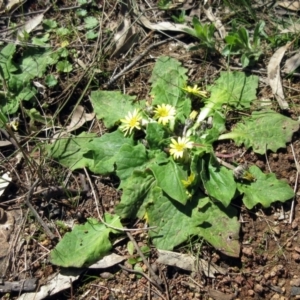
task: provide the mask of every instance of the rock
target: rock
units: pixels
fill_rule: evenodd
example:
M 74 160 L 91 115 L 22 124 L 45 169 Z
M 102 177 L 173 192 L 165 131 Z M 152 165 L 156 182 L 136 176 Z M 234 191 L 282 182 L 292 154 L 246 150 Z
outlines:
M 299 221 L 297 217 L 296 219 L 294 219 L 291 225 L 291 226 L 293 230 L 297 230 L 298 226 L 298 221 Z
M 294 278 L 296 279 L 292 279 L 290 282 L 291 287 L 292 286 L 299 287 L 300 285 L 300 278 Z
M 256 284 L 254 287 L 254 291 L 259 294 L 263 293 L 264 289 L 263 286 L 259 285 L 261 284 Z
M 300 287 L 296 287 L 292 286 L 291 289 L 291 293 L 290 291 L 291 295 L 292 296 L 300 295 Z
M 297 262 L 300 261 L 300 254 L 298 253 L 293 253 L 292 256 L 293 260 Z
M 293 249 L 298 253 L 300 253 L 300 247 L 297 246 Z
M 251 247 L 243 247 L 242 252 L 244 254 L 247 256 L 253 256 L 253 248 Z
M 274 233 L 276 236 L 280 236 L 280 234 L 281 232 L 279 227 L 277 226 L 275 227 L 272 228 L 272 229 Z
M 256 293 L 252 290 L 248 290 L 248 292 L 247 292 L 249 296 L 252 296 Z

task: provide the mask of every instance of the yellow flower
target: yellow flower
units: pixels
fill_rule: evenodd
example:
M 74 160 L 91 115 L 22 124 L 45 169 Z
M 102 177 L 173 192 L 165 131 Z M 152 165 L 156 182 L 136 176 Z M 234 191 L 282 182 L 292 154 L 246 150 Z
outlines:
M 142 118 L 140 115 L 138 110 L 136 108 L 133 112 L 129 112 L 127 116 L 123 119 L 120 120 L 120 121 L 125 124 L 120 126 L 120 127 L 123 132 L 124 132 L 125 137 L 128 133 L 131 134 L 133 129 L 135 128 L 139 130 L 141 129 L 140 125 L 140 121 Z
M 181 180 L 181 181 L 183 184 L 185 188 L 189 187 L 193 182 L 195 178 L 195 174 L 193 173 L 191 173 L 190 176 L 188 176 L 187 180 Z
M 188 86 L 184 87 L 186 88 L 181 88 L 185 91 L 196 96 L 207 97 L 207 91 L 201 91 L 200 88 L 199 89 L 197 85 L 194 85 L 194 87 Z
M 193 146 L 193 142 L 190 141 L 189 138 L 182 137 L 179 137 L 177 142 L 175 139 L 171 139 L 170 149 L 170 153 L 174 158 L 175 159 L 183 157 L 183 156 L 185 149 L 191 149 Z
M 194 110 L 190 113 L 189 117 L 191 120 L 195 120 L 197 116 L 198 112 Z
M 68 46 L 69 44 L 69 42 L 65 40 L 61 42 L 61 47 L 64 48 Z
M 168 104 L 163 104 L 161 105 L 157 105 L 157 107 L 154 111 L 155 113 L 154 118 L 157 119 L 158 119 L 158 123 L 163 123 L 161 124 L 166 125 L 167 123 L 175 118 L 176 110 L 174 107 Z

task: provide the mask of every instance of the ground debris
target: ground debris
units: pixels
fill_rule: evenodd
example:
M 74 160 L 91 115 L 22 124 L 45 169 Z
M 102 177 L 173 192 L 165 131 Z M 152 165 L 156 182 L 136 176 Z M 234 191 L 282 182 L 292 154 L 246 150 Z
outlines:
M 4 282 L 4 285 L 0 284 L 0 292 L 6 293 L 9 292 L 19 292 L 23 291 L 30 292 L 35 290 L 36 288 L 36 283 L 37 279 L 35 278 L 32 278 L 24 280 L 11 282 Z

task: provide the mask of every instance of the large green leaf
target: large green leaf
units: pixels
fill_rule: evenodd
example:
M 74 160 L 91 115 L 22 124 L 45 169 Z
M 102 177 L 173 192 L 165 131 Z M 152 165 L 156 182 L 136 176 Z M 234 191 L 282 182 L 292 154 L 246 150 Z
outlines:
M 117 174 L 120 179 L 123 180 L 127 179 L 133 172 L 135 170 L 141 169 L 143 166 L 148 160 L 148 159 L 145 147 L 141 144 L 135 146 L 127 144 L 124 144 L 120 149 L 120 150 L 116 156 Z
M 96 134 L 90 133 L 85 133 L 85 132 L 75 137 L 71 137 L 65 138 L 67 137 L 57 139 L 52 145 L 47 145 L 46 149 L 49 155 L 50 156 L 64 166 L 69 168 L 72 170 L 89 166 L 94 164 L 92 154 L 89 148 L 89 144 L 95 137 L 96 139 Z
M 154 67 L 150 81 L 152 82 L 151 94 L 153 97 L 152 105 L 165 104 L 169 104 L 176 107 L 177 113 L 176 115 L 177 119 L 183 120 L 183 116 L 187 117 L 191 110 L 191 106 L 190 99 L 185 97 L 185 94 L 182 89 L 186 85 L 187 79 L 186 75 L 187 69 L 181 66 L 181 63 L 177 60 L 170 57 L 165 56 L 161 56 L 157 61 Z
M 92 91 L 91 94 L 90 99 L 93 105 L 96 115 L 98 119 L 103 119 L 104 124 L 108 128 L 115 126 L 120 119 L 124 119 L 129 112 L 133 112 L 134 108 L 139 108 L 138 104 L 133 102 L 135 99 L 135 97 L 123 94 L 118 91 Z
M 233 139 L 238 146 L 244 143 L 245 147 L 249 148 L 252 147 L 254 152 L 261 154 L 265 154 L 266 150 L 271 150 L 275 152 L 280 148 L 285 147 L 287 142 L 291 141 L 293 133 L 299 129 L 299 122 L 291 119 L 273 111 L 259 111 L 253 112 L 252 116 L 244 119 L 244 123 L 238 123 L 230 133 L 222 134 L 219 138 L 219 140 L 228 139 Z
M 74 267 L 79 268 L 84 266 L 88 266 L 97 261 L 107 254 L 112 246 L 109 236 L 110 233 L 118 233 L 119 231 L 110 228 L 94 219 L 90 218 L 84 225 L 76 225 L 71 233 L 66 233 L 62 239 L 50 253 L 50 263 L 63 267 Z M 120 221 L 118 216 L 113 216 L 105 213 L 105 222 L 113 227 L 122 228 Z
M 203 159 L 200 159 L 201 166 L 201 170 L 200 174 L 202 181 L 204 187 L 208 195 L 209 195 L 220 201 L 223 205 L 227 207 L 230 203 L 236 191 L 236 184 L 233 176 L 233 172 L 222 166 L 221 167 L 212 154 L 206 154 Z
M 150 167 L 157 181 L 157 185 L 162 188 L 165 193 L 173 199 L 180 202 L 180 203 L 185 204 L 188 199 L 188 196 L 181 180 L 185 180 L 187 177 L 187 172 L 183 170 L 181 166 L 177 164 L 171 159 L 165 164 L 152 164 Z
M 153 185 L 155 183 L 155 179 L 151 173 L 139 171 L 134 171 L 130 177 L 122 185 L 123 193 L 121 198 L 121 202 L 115 207 L 115 212 L 122 218 L 131 218 L 129 217 L 136 218 L 137 216 L 142 219 L 143 215 L 141 209 L 142 205 L 145 205 L 148 193 L 150 189 Z
M 118 130 L 114 132 L 105 134 L 99 138 L 93 139 L 87 147 L 92 150 L 93 158 L 93 164 L 90 164 L 90 170 L 98 174 L 108 174 L 114 171 L 115 167 L 116 158 L 119 151 L 123 145 L 133 145 L 134 141 L 130 138 L 124 136 L 122 132 Z
M 151 190 L 151 199 L 146 208 L 149 225 L 157 228 L 153 229 L 149 233 L 155 246 L 160 249 L 166 250 L 170 250 L 184 242 L 191 236 L 201 236 L 222 252 L 231 256 L 238 257 L 240 249 L 238 239 L 240 225 L 236 217 L 236 211 L 231 208 L 224 208 L 223 206 L 214 204 L 206 197 L 202 194 L 198 194 L 191 199 L 184 205 L 166 197 L 158 186 Z
M 287 182 L 276 179 L 275 175 L 272 173 L 268 174 L 264 174 L 259 168 L 255 166 L 251 166 L 249 169 L 250 173 L 256 178 L 256 182 L 252 182 L 244 181 L 246 182 L 237 183 L 237 188 L 240 192 L 244 194 L 243 199 L 244 204 L 248 209 L 252 209 L 255 205 L 260 204 L 265 207 L 269 207 L 273 202 L 277 201 L 284 202 L 294 197 L 293 189 L 289 186 Z
M 113 172 L 116 158 L 115 156 L 123 145 L 126 144 L 132 145 L 134 141 L 130 138 L 127 138 L 118 130 L 112 133 L 107 133 L 100 137 L 98 137 L 94 134 L 83 133 L 75 137 L 63 138 L 59 139 L 52 145 L 47 148 L 50 156 L 55 159 L 63 165 L 73 170 L 80 168 L 87 167 L 92 171 L 98 174 L 107 174 Z
M 221 72 L 220 77 L 215 81 L 214 85 L 210 87 L 211 95 L 207 102 L 214 102 L 214 110 L 218 110 L 225 104 L 232 106 L 238 109 L 249 108 L 253 100 L 256 99 L 256 90 L 258 86 L 258 76 L 253 75 L 249 76 L 242 72 Z

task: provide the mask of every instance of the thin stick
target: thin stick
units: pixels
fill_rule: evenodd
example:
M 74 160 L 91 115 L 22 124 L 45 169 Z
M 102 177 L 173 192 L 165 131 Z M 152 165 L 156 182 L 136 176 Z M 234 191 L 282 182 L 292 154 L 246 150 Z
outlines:
M 129 232 L 126 232 L 127 235 L 130 240 L 133 244 L 137 252 L 142 259 L 144 263 L 147 267 L 152 277 L 154 278 L 158 285 L 160 290 L 162 291 L 162 287 L 161 286 L 163 283 L 161 279 L 157 276 L 151 267 L 149 263 L 142 252 L 137 244 L 137 243 L 133 237 Z
M 120 264 L 118 264 L 119 267 L 128 272 L 135 273 L 140 275 L 144 277 L 150 282 L 158 289 L 161 291 L 162 291 L 160 286 L 148 276 L 144 273 L 137 270 L 135 270 L 127 268 Z M 166 299 L 162 296 L 164 295 L 160 295 L 161 298 L 164 299 Z
M 152 49 L 168 42 L 176 38 L 179 38 L 183 36 L 184 35 L 180 35 L 178 36 L 173 38 L 173 37 L 167 39 L 151 45 L 147 48 L 139 55 L 129 64 L 122 70 L 116 75 L 112 77 L 111 78 L 107 83 L 107 86 L 109 86 L 122 76 L 128 71 L 135 65 Z
M 39 182 L 40 179 L 37 179 L 30 188 L 26 198 L 26 204 L 29 208 L 39 223 L 41 224 L 49 238 L 54 240 L 55 236 L 50 230 L 46 224 L 39 215 L 36 211 L 35 209 L 30 202 L 30 199 L 32 195 L 34 189 Z
M 291 144 L 291 148 L 297 171 L 296 176 L 295 184 L 294 186 L 294 190 L 295 196 L 293 198 L 291 205 L 291 209 L 290 213 L 289 224 L 291 224 L 293 220 L 294 214 L 295 201 L 296 193 L 298 187 L 299 171 L 300 168 L 296 156 L 293 146 L 293 144 Z
M 151 230 L 156 228 L 156 226 L 144 228 L 132 229 L 115 227 L 105 222 L 100 213 L 98 202 L 99 204 L 99 199 L 96 193 L 89 176 L 85 168 L 84 168 L 86 175 L 88 179 L 89 184 L 91 188 L 92 194 L 95 200 L 98 216 L 100 220 L 104 225 L 108 227 L 119 231 L 128 232 L 144 230 Z

